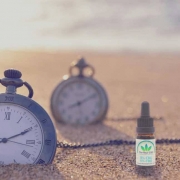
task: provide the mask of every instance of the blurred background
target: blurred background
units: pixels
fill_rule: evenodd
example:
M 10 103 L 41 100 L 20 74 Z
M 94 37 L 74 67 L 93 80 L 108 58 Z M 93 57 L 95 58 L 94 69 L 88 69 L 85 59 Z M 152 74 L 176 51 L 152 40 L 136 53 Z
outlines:
M 180 102 L 180 86 L 179 82 L 180 72 L 180 58 L 179 54 L 180 46 L 180 0 L 96 0 L 96 1 L 84 0 L 0 0 L 0 78 L 2 78 L 4 70 L 12 67 L 21 71 L 23 75 L 22 79 L 30 83 L 33 88 L 35 93 L 33 99 L 43 106 L 47 112 L 51 115 L 49 106 L 51 94 L 53 90 L 62 79 L 63 75 L 68 73 L 69 67 L 72 61 L 77 60 L 79 56 L 84 56 L 88 63 L 95 67 L 96 72 L 94 78 L 100 82 L 107 92 L 110 103 L 108 114 L 109 118 L 139 116 L 141 102 L 145 101 L 149 101 L 151 105 L 152 116 L 162 116 L 172 120 L 165 123 L 163 127 L 157 130 L 157 135 L 167 137 L 163 130 L 170 128 L 167 132 L 172 137 L 176 137 L 180 131 L 178 131 L 180 124 L 179 118 Z M 106 125 L 113 128 L 112 134 L 116 134 L 114 138 L 118 138 L 118 133 L 113 133 L 115 128 L 133 138 L 135 131 L 136 122 L 115 123 L 106 121 Z M 18 93 L 27 95 L 27 89 L 23 87 L 18 89 Z M 5 88 L 0 85 L 0 91 L 4 92 Z M 105 134 L 103 132 L 103 138 L 106 139 Z M 172 126 L 175 131 L 170 131 Z
M 117 52 L 124 51 L 147 52 L 178 52 L 180 49 L 180 0 L 111 0 L 98 0 L 94 1 L 88 0 L 7 0 L 0 0 L 0 49 L 17 50 L 21 49 L 40 50 L 90 50 L 102 52 Z

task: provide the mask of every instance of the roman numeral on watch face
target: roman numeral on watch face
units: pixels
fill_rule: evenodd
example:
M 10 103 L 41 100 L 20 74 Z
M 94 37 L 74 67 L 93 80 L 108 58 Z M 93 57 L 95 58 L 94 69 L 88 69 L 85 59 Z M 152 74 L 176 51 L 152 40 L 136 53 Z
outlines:
M 35 140 L 26 140 L 26 144 L 35 144 Z
M 22 153 L 21 153 L 24 157 L 29 158 L 31 154 L 30 154 L 24 150 L 23 151 Z
M 10 120 L 11 114 L 11 112 L 5 112 L 5 119 L 3 120 Z
M 44 164 L 46 162 L 44 160 L 40 159 L 39 159 L 37 163 L 38 164 Z
M 47 145 L 51 145 L 51 140 L 45 140 L 45 144 Z

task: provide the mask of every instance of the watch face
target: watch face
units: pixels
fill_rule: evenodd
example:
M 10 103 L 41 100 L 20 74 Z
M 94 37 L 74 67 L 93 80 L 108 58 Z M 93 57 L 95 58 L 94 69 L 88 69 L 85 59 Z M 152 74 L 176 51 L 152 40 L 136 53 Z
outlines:
M 57 115 L 58 117 L 61 121 L 72 124 L 87 124 L 95 122 L 98 120 L 102 120 L 103 119 L 105 114 L 106 114 L 108 104 L 106 95 L 100 85 L 93 80 L 86 80 L 89 78 L 84 78 L 81 80 L 71 80 L 57 88 L 53 98 L 54 99 L 52 103 L 52 110 L 56 113 L 54 113 L 57 119 Z
M 18 105 L 6 103 L 1 103 L 0 106 L 0 163 L 1 165 L 6 164 L 16 163 L 21 164 L 32 164 L 36 162 L 41 153 L 43 145 L 44 139 L 44 138 L 41 125 L 37 119 L 30 111 L 23 107 Z
M 13 163 L 22 164 L 47 164 L 52 162 L 56 151 L 56 143 L 57 145 L 56 137 L 56 133 L 52 122 L 50 118 L 46 112 L 41 106 L 31 99 L 21 95 L 15 94 L 10 94 L 2 93 L 0 96 L 0 164 L 5 165 Z

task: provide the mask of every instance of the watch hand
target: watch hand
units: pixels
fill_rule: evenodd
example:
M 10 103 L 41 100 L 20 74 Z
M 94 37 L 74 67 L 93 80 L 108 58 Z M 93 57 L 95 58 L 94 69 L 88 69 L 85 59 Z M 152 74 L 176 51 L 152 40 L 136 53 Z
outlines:
M 73 108 L 74 107 L 79 106 L 83 103 L 95 97 L 96 95 L 97 94 L 93 94 L 85 98 L 81 101 L 77 101 L 79 102 L 73 104 L 69 106 L 69 108 Z
M 82 105 L 81 104 L 81 102 L 79 101 L 76 103 L 72 104 L 67 108 L 72 108 L 78 106 Z
M 81 104 L 91 99 L 96 97 L 96 94 L 93 94 L 87 97 L 81 101 Z
M 31 147 L 34 147 L 26 144 L 25 144 L 14 141 L 9 140 L 6 138 L 0 138 L 0 139 L 4 139 L 7 143 L 7 141 L 19 144 Z M 0 143 L 2 142 L 4 141 L 0 141 Z
M 29 128 L 25 130 L 20 133 L 15 135 L 8 138 L 7 137 L 8 140 L 18 136 L 23 135 L 32 130 L 32 126 L 31 128 Z
M 23 135 L 32 130 L 32 126 L 31 128 L 29 128 L 25 130 L 20 133 L 15 135 L 8 138 L 0 138 L 1 139 L 0 144 L 1 142 L 5 143 L 10 139 L 11 139 L 18 136 Z
M 32 147 L 34 146 L 32 146 L 18 142 L 9 140 L 7 141 L 12 142 L 18 144 L 27 146 Z

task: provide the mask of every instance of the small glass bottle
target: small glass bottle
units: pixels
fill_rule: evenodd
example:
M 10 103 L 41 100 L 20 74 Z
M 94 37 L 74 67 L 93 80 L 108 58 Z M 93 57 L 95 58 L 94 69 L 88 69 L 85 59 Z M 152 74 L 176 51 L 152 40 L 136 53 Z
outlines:
M 147 102 L 143 102 L 141 105 L 141 117 L 137 119 L 137 125 L 136 132 L 137 130 L 136 148 L 136 165 L 141 166 L 146 166 L 146 167 L 155 165 L 156 153 L 156 147 L 154 133 L 155 130 L 153 124 L 153 118 L 150 117 L 149 108 L 149 103 Z

